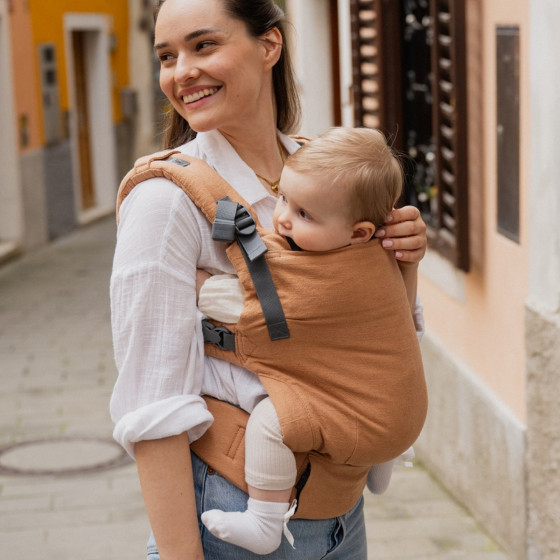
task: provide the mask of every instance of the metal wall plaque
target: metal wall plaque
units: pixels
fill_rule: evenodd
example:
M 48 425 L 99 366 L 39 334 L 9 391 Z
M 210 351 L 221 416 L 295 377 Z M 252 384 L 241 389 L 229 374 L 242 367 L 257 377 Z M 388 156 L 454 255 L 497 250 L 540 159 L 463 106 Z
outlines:
M 497 46 L 497 213 L 498 231 L 505 236 L 514 241 L 519 242 L 520 225 L 519 176 L 520 128 L 520 103 L 519 68 L 520 64 L 519 41 L 519 26 L 498 26 L 496 30 Z

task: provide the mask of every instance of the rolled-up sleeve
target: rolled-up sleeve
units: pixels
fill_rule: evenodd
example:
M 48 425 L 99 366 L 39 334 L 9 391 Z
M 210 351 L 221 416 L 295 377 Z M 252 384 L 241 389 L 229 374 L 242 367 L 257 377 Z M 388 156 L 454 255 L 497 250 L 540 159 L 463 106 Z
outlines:
M 200 314 L 196 307 L 196 269 L 202 241 L 197 210 L 180 189 L 165 179 L 151 179 L 136 187 L 122 204 L 111 281 L 111 309 L 114 351 L 118 374 L 110 405 L 111 416 L 115 424 L 114 438 L 134 457 L 134 444 L 139 441 L 166 437 L 187 432 L 190 442 L 198 439 L 212 423 L 213 419 L 200 395 L 204 370 L 204 352 L 200 324 Z

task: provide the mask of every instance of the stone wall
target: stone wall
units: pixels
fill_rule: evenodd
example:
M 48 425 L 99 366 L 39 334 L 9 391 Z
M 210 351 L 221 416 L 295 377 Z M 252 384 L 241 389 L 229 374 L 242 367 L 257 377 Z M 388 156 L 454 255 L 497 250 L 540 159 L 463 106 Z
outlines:
M 421 343 L 430 398 L 429 411 L 425 427 L 415 447 L 418 456 L 448 489 L 466 506 L 485 528 L 509 553 L 514 560 L 525 560 L 526 508 L 525 475 L 525 427 L 499 399 L 485 387 L 475 375 L 465 365 L 458 362 L 437 339 L 428 332 Z
M 528 515 L 527 556 L 528 560 L 557 560 L 560 556 L 560 360 L 560 314 L 548 316 L 527 307 L 526 315 L 528 415 L 527 448 L 528 478 Z

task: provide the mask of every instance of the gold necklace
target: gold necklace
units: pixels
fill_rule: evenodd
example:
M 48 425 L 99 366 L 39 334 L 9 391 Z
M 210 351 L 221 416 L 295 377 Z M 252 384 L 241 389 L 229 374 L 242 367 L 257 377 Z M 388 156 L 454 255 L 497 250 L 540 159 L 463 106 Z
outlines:
M 255 175 L 260 179 L 267 183 L 274 194 L 277 194 L 279 185 L 280 177 L 275 181 L 272 181 L 262 176 L 255 172 Z M 282 146 L 278 137 L 277 138 L 277 144 L 280 154 L 282 161 L 283 166 L 285 162 L 285 158 L 284 153 Z

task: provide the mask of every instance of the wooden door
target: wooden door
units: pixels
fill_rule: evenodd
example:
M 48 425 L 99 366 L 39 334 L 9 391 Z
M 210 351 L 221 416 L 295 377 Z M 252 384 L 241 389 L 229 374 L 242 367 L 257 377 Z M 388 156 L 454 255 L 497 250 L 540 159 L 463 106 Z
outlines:
M 92 166 L 90 140 L 90 125 L 87 80 L 87 32 L 73 31 L 72 36 L 72 43 L 74 63 L 74 73 L 75 93 L 78 149 L 79 159 L 81 201 L 82 211 L 93 207 L 96 203 L 92 172 Z

